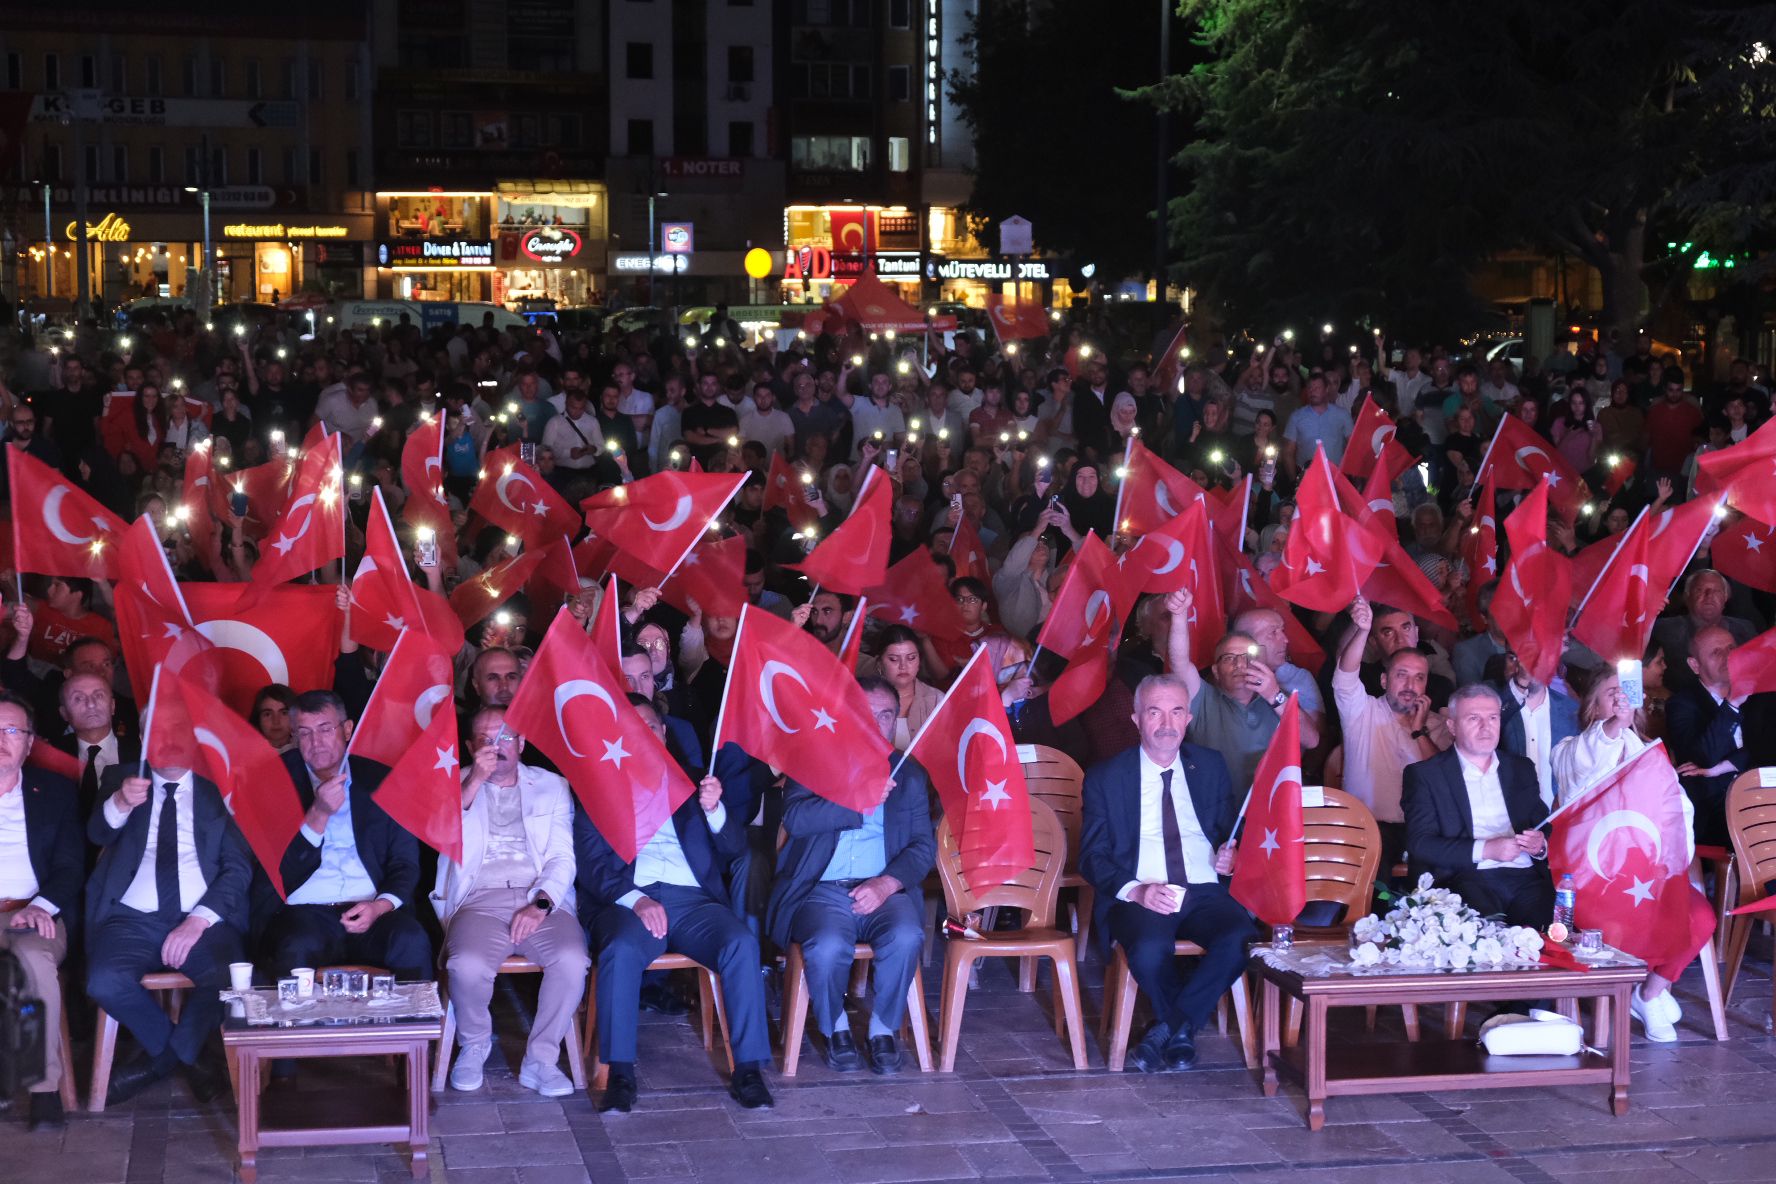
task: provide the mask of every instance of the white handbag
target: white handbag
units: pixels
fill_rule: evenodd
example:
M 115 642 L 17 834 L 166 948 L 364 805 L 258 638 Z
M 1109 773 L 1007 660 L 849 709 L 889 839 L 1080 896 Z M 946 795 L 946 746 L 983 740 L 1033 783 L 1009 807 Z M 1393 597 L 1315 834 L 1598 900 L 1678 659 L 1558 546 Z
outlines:
M 1534 1008 L 1528 1016 L 1506 1013 L 1492 1017 L 1480 1028 L 1480 1043 L 1491 1055 L 1576 1055 L 1583 1047 L 1583 1031 L 1580 1025 L 1556 1013 Z

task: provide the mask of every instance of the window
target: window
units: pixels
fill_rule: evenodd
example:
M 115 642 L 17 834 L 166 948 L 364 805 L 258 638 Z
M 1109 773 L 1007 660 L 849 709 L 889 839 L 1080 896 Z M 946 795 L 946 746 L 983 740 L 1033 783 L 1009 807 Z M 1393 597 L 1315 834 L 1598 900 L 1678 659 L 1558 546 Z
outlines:
M 355 100 L 360 97 L 362 85 L 361 74 L 361 63 L 354 57 L 348 61 L 345 71 L 345 97 L 349 100 Z
M 911 27 L 911 0 L 889 0 L 889 24 L 896 29 L 907 29 Z
M 200 72 L 198 58 L 194 55 L 187 55 L 183 60 L 182 69 L 183 95 L 188 96 L 199 96 L 199 86 Z
M 654 148 L 654 128 L 652 119 L 630 119 L 627 126 L 628 151 L 630 155 L 652 155 Z
M 84 178 L 88 185 L 102 180 L 100 148 L 95 145 L 86 145 L 83 152 Z
M 162 145 L 153 145 L 148 148 L 148 178 L 151 184 L 163 184 L 167 181 L 165 165 L 165 151 Z
M 64 180 L 62 148 L 58 145 L 47 143 L 44 147 L 44 176 L 53 183 L 59 183 Z
M 98 65 L 96 57 L 91 54 L 80 57 L 80 74 L 82 88 L 95 88 L 99 86 Z
M 249 147 L 246 151 L 246 180 L 248 184 L 257 185 L 262 184 L 264 179 L 263 173 L 261 148 L 255 147 Z
M 162 77 L 162 66 L 161 59 L 157 56 L 150 56 L 144 59 L 145 81 L 144 89 L 149 96 L 160 96 L 163 90 Z
M 433 143 L 433 123 L 431 113 L 423 110 L 397 111 L 396 140 L 398 145 L 406 147 L 431 147 Z
M 299 62 L 292 57 L 284 60 L 283 72 L 284 76 L 283 97 L 289 100 L 294 100 L 300 97 L 300 82 L 301 78 Z
M 346 186 L 354 188 L 358 187 L 361 183 L 358 151 L 354 149 L 348 149 L 345 154 L 346 168 Z
M 908 137 L 888 137 L 888 167 L 891 172 L 900 173 L 908 172 L 910 165 L 910 145 Z
M 542 133 L 542 118 L 534 113 L 519 113 L 512 118 L 513 146 L 521 148 L 534 148 L 539 146 Z
M 14 51 L 6 53 L 4 64 L 4 85 L 7 90 L 18 90 L 23 89 L 23 62 L 21 53 Z
M 220 98 L 225 96 L 227 92 L 227 64 L 225 60 L 220 58 L 212 58 L 210 62 L 210 97 Z
M 887 99 L 893 102 L 906 102 L 911 100 L 911 68 L 905 65 L 890 65 L 887 72 L 888 90 Z
M 114 145 L 112 149 L 112 167 L 110 179 L 113 183 L 121 184 L 127 182 L 130 178 L 128 163 L 128 146 Z
M 629 42 L 626 46 L 626 60 L 625 77 L 632 80 L 645 80 L 654 78 L 653 46 L 650 42 Z
M 728 47 L 727 58 L 728 83 L 733 84 L 748 84 L 754 82 L 754 55 L 752 46 L 742 45 Z
M 199 146 L 191 145 L 186 147 L 185 154 L 185 183 L 189 185 L 201 185 L 205 183 L 202 150 Z
M 870 140 L 866 137 L 844 136 L 805 136 L 792 139 L 791 161 L 792 167 L 808 170 L 849 172 L 865 172 L 871 168 Z
M 247 97 L 256 99 L 263 98 L 263 76 L 262 65 L 258 59 L 249 59 L 245 64 L 245 76 Z
M 324 149 L 312 146 L 309 150 L 308 171 L 308 184 L 315 186 L 321 186 L 325 185 L 324 168 Z
M 750 121 L 734 121 L 729 124 L 728 143 L 728 156 L 732 158 L 750 157 L 754 155 L 754 124 Z
M 128 79 L 127 60 L 123 54 L 113 54 L 111 64 L 111 88 L 113 93 L 117 95 L 125 95 L 129 93 Z
M 472 117 L 468 112 L 443 112 L 440 118 L 440 145 L 449 148 L 471 148 L 475 147 Z
M 61 89 L 61 81 L 59 55 L 47 52 L 44 56 L 44 89 L 52 91 Z
M 310 59 L 308 63 L 307 76 L 307 98 L 312 101 L 318 101 L 323 98 L 324 88 L 324 62 L 318 59 Z

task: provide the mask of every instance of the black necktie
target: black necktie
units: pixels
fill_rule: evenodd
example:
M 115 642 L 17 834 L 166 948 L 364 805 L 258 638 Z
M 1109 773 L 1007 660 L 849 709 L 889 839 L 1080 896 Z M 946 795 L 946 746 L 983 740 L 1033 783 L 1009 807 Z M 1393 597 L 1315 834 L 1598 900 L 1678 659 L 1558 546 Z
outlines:
M 96 767 L 96 760 L 101 750 L 100 745 L 88 745 L 86 762 L 82 772 L 79 784 L 79 800 L 82 818 L 90 815 L 98 794 L 98 777 Z
M 180 886 L 178 850 L 178 817 L 175 793 L 178 787 L 175 783 L 167 783 L 162 786 L 165 792 L 159 822 L 156 855 L 156 886 L 158 898 L 158 911 L 163 915 L 175 915 L 182 912 Z
M 1173 771 L 1169 768 L 1161 771 L 1161 793 L 1160 804 L 1167 882 L 1179 886 L 1187 885 L 1189 881 L 1182 846 L 1180 826 L 1170 793 Z

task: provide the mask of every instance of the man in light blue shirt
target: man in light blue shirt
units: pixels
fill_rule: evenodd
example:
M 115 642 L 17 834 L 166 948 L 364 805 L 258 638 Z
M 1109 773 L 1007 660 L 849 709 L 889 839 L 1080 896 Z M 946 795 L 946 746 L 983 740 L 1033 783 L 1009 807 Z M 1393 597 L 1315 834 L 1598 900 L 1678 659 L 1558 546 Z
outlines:
M 1335 466 L 1341 463 L 1345 448 L 1354 429 L 1349 413 L 1328 401 L 1326 380 L 1322 374 L 1315 374 L 1308 379 L 1302 390 L 1302 405 L 1290 416 L 1284 432 L 1282 459 L 1285 472 L 1297 477 L 1306 460 L 1310 462 L 1317 445 L 1325 449 L 1329 461 Z

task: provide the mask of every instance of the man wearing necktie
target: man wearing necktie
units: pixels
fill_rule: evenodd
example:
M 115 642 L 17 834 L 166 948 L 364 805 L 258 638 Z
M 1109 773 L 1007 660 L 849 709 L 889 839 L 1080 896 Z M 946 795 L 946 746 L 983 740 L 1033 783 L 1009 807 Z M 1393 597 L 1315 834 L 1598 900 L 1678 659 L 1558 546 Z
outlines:
M 1079 868 L 1097 890 L 1099 920 L 1125 952 L 1133 977 L 1151 1001 L 1156 1018 L 1130 1059 L 1142 1072 L 1189 1068 L 1197 1058 L 1194 1036 L 1244 968 L 1247 942 L 1254 936 L 1250 916 L 1227 892 L 1219 877 L 1231 872 L 1230 840 L 1236 811 L 1225 763 L 1219 753 L 1182 741 L 1190 722 L 1189 690 L 1182 677 L 1156 674 L 1143 680 L 1136 692 L 1134 717 L 1140 744 L 1091 768 L 1084 779 Z M 1178 940 L 1193 941 L 1206 951 L 1187 978 L 1180 976 L 1174 950 Z
M 218 993 L 229 985 L 228 963 L 241 960 L 253 856 L 214 784 L 191 771 L 197 745 L 191 721 L 168 709 L 154 722 L 148 776 L 136 776 L 138 766 L 113 765 L 100 778 L 101 799 L 88 824 L 88 838 L 102 850 L 87 891 L 88 996 L 132 1033 L 143 1054 L 114 1071 L 109 1098 L 118 1104 L 181 1067 L 197 1100 L 205 1102 L 228 1090 L 219 1065 L 203 1057 L 206 1043 L 220 1025 L 222 1006 Z M 176 1026 L 140 981 L 142 975 L 164 969 L 178 971 L 193 981 Z
M 80 818 L 89 818 L 98 801 L 100 780 L 106 770 L 116 765 L 133 765 L 139 761 L 139 744 L 134 737 L 119 737 L 115 724 L 115 698 L 110 685 L 99 674 L 73 673 L 64 680 L 58 692 L 59 711 L 67 731 L 55 739 L 54 744 L 80 761 L 81 774 L 78 783 Z

